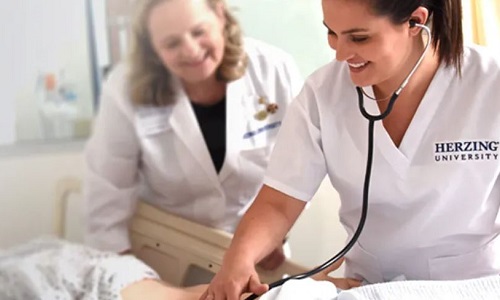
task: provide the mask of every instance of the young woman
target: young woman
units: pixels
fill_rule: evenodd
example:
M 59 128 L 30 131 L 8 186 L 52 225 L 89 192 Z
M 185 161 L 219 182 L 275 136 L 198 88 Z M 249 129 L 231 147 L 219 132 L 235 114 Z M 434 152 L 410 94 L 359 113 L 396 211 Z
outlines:
M 279 135 L 262 189 L 240 224 L 220 270 L 201 299 L 236 299 L 244 290 L 260 294 L 268 288 L 259 281 L 254 267 L 288 231 L 327 173 L 341 200 L 340 220 L 351 238 L 360 221 L 368 143 L 367 138 L 368 122 L 359 111 L 357 87 L 362 87 L 376 102 L 365 97 L 364 106 L 369 113 L 378 114 L 386 110 L 390 99 L 423 54 L 423 60 L 396 101 L 390 114 L 374 126 L 373 164 L 366 223 L 358 241 L 346 256 L 346 277 L 371 283 L 386 281 L 402 275 L 409 279 L 467 279 L 500 273 L 500 217 L 500 162 L 499 158 L 500 104 L 498 93 L 500 81 L 500 63 L 498 57 L 477 46 L 463 47 L 460 0 L 322 0 L 324 23 L 328 31 L 328 42 L 336 52 L 336 60 L 315 72 L 307 81 L 302 91 L 288 111 Z M 430 51 L 424 51 L 428 37 L 418 24 L 426 24 L 431 27 Z M 337 279 L 336 285 L 349 287 L 350 281 Z

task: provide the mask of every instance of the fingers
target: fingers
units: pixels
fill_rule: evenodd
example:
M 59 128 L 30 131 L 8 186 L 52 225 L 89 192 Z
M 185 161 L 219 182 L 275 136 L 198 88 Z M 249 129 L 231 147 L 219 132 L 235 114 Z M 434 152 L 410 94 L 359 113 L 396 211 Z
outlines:
M 243 288 L 232 281 L 231 281 L 222 286 L 214 286 L 212 290 L 208 289 L 204 294 L 200 300 L 240 300 L 240 295 L 244 292 Z
M 251 261 L 242 261 L 241 259 L 236 263 L 227 263 L 221 267 L 219 271 L 214 277 L 206 290 L 204 291 L 199 300 L 240 300 L 240 296 L 244 293 L 249 292 L 259 294 L 264 293 L 268 289 L 267 285 L 261 284 L 254 265 Z
M 329 280 L 332 278 L 328 276 L 331 272 L 332 272 L 338 269 L 344 261 L 344 258 L 341 258 L 331 265 L 326 268 L 322 271 L 312 276 L 313 279 L 316 280 L 320 281 L 323 280 Z
M 235 289 L 228 289 L 226 294 L 224 290 L 222 293 L 215 293 L 207 289 L 201 296 L 198 300 L 239 300 L 239 295 L 242 292 L 238 293 Z
M 258 276 L 249 276 L 246 280 L 242 281 L 229 280 L 224 282 L 224 281 L 212 282 L 206 290 L 202 294 L 199 300 L 239 300 L 241 295 L 245 292 L 258 293 L 264 293 L 267 289 L 267 285 L 260 283 Z
M 358 287 L 361 286 L 362 281 L 351 278 L 348 278 L 346 279 L 350 288 Z
M 200 300 L 206 300 L 207 298 L 208 293 L 209 295 L 208 287 L 201 295 L 199 299 Z
M 351 278 L 331 278 L 329 281 L 333 282 L 337 288 L 339 288 L 343 290 L 352 289 L 350 288 L 358 287 L 361 285 L 361 281 Z
M 336 270 L 341 266 L 344 261 L 344 257 L 343 257 L 328 267 L 324 270 L 322 272 L 326 275 L 327 275 L 332 272 Z
M 250 277 L 249 283 L 248 287 L 250 292 L 255 294 L 257 295 L 261 295 L 268 291 L 269 287 L 267 284 L 265 284 L 261 283 L 259 278 L 258 275 L 255 274 Z

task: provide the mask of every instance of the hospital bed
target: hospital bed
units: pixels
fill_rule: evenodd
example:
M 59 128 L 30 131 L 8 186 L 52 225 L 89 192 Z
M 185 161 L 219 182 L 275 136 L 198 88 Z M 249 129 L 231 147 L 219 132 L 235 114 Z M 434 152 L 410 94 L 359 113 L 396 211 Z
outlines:
M 202 283 L 207 283 L 220 268 L 225 250 L 230 246 L 231 235 L 223 231 L 207 227 L 181 218 L 158 209 L 140 200 L 137 211 L 131 223 L 130 234 L 133 254 L 154 269 L 164 281 L 177 286 L 190 286 Z M 81 181 L 75 178 L 64 178 L 58 182 L 56 189 L 56 215 L 54 229 L 58 236 L 64 238 L 66 234 L 66 213 L 69 197 L 74 194 L 81 194 Z M 262 281 L 267 283 L 275 281 L 291 274 L 303 273 L 307 269 L 287 259 L 278 269 L 271 272 L 260 269 L 257 270 Z

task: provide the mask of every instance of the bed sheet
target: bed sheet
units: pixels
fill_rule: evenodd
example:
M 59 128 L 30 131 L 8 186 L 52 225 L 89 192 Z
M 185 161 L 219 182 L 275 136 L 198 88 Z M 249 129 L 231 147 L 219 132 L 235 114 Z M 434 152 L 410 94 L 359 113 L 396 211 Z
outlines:
M 101 252 L 91 248 L 50 237 L 44 237 L 7 250 L 0 251 L 0 299 L 4 300 L 19 299 L 44 299 L 51 300 L 58 299 L 105 300 L 116 300 L 121 299 L 120 292 L 124 287 L 137 281 L 148 278 L 153 279 L 159 279 L 158 275 L 149 267 L 131 255 L 122 256 L 112 253 Z
M 495 275 L 474 279 L 446 281 L 423 281 L 407 280 L 367 285 L 349 290 L 338 290 L 333 283 L 326 281 L 316 281 L 309 278 L 298 280 L 291 280 L 287 282 L 281 287 L 271 290 L 259 299 L 264 300 L 371 300 L 482 300 L 500 300 L 500 275 Z

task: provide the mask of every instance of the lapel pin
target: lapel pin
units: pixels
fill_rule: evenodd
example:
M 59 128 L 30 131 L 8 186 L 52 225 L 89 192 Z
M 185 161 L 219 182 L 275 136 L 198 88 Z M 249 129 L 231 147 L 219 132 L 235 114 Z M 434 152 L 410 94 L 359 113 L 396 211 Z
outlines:
M 265 108 L 258 111 L 254 116 L 255 119 L 261 121 L 266 119 L 269 115 L 270 114 L 275 114 L 278 109 L 278 105 L 275 103 L 270 103 L 268 102 L 266 97 L 260 97 L 258 100 L 258 104 L 266 106 L 265 107 Z

